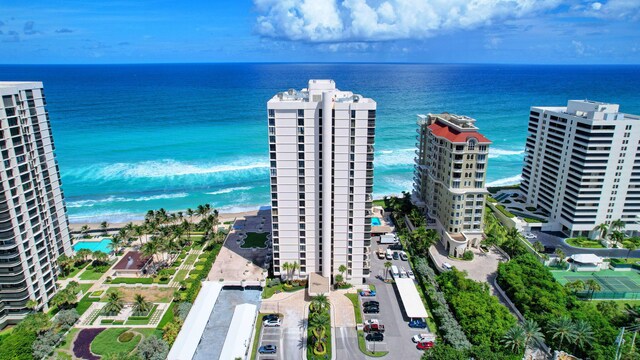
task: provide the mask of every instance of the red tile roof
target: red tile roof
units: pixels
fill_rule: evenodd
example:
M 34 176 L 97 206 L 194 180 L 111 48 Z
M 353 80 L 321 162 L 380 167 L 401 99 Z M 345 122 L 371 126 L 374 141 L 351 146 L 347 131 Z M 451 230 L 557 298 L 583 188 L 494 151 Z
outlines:
M 438 122 L 434 122 L 434 123 L 428 126 L 428 127 L 435 136 L 444 138 L 448 140 L 453 143 L 466 143 L 468 139 L 472 137 L 476 138 L 479 143 L 491 143 L 491 141 L 477 131 L 461 132 L 455 129 L 445 125 L 443 125 Z

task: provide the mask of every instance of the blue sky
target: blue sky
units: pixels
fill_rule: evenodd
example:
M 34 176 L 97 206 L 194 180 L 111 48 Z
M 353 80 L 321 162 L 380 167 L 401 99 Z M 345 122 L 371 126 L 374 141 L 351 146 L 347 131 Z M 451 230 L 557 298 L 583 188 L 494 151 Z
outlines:
M 80 64 L 89 63 L 240 62 L 432 62 L 445 63 L 640 64 L 640 0 L 386 0 L 216 0 L 202 1 L 86 0 L 32 0 L 28 1 L 3 1 L 0 5 L 0 64 L 58 63 Z

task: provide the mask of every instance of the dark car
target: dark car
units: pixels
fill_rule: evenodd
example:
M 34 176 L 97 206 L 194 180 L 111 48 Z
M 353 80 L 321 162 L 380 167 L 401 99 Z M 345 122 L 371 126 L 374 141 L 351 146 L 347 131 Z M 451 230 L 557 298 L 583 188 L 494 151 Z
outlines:
M 378 332 L 373 332 L 375 333 L 371 333 L 367 334 L 366 339 L 368 341 L 382 341 L 384 340 L 384 336 L 382 333 Z
M 363 310 L 364 313 L 367 314 L 372 313 L 370 314 L 375 314 L 379 313 L 379 307 L 375 306 L 368 306 L 370 307 L 365 307 Z
M 394 260 L 398 260 L 399 259 L 399 255 L 398 252 L 396 252 L 394 251 L 392 256 Z
M 555 253 L 556 249 L 556 247 L 550 246 L 544 246 L 544 248 L 543 252 L 546 254 L 551 254 Z
M 259 347 L 258 352 L 261 354 L 275 354 L 277 349 L 278 348 L 274 345 L 266 345 Z
M 409 327 L 414 328 L 426 328 L 427 326 L 426 322 L 422 319 L 414 319 L 409 322 Z
M 388 247 L 390 250 L 402 250 L 403 248 L 402 244 L 400 243 L 396 243 L 391 245 Z
M 277 314 L 268 314 L 263 317 L 263 320 L 269 320 L 274 321 L 279 319 L 279 315 Z
M 367 301 L 363 303 L 363 307 L 376 306 L 376 307 L 379 306 L 379 302 L 377 301 Z

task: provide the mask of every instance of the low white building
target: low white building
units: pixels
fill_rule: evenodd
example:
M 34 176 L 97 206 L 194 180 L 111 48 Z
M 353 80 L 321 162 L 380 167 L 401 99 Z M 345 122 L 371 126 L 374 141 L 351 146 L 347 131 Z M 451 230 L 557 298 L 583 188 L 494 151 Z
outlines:
M 575 254 L 570 257 L 571 261 L 570 270 L 577 271 L 598 271 L 604 268 L 602 266 L 606 266 L 602 258 L 594 254 Z

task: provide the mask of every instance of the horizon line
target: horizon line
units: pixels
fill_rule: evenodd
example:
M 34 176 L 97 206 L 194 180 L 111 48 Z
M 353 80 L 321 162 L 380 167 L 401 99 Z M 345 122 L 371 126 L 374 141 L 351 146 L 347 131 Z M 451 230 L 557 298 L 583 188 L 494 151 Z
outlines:
M 352 64 L 356 65 L 360 64 L 365 65 L 433 65 L 486 65 L 517 66 L 615 66 L 640 66 L 640 63 L 523 63 L 475 62 L 378 62 L 343 61 L 331 62 L 310 62 L 302 61 L 298 62 L 276 61 L 266 61 L 262 62 L 256 61 L 214 61 L 210 62 L 121 62 L 99 63 L 0 63 L 0 66 L 107 66 L 111 65 L 115 66 L 120 65 L 184 65 L 233 64 L 272 64 L 276 65 L 280 64 L 285 65 L 311 65 Z

